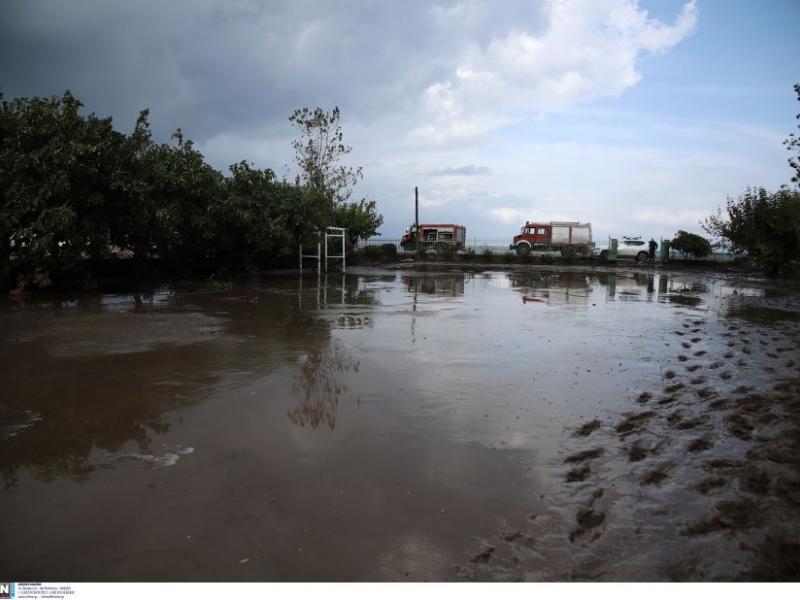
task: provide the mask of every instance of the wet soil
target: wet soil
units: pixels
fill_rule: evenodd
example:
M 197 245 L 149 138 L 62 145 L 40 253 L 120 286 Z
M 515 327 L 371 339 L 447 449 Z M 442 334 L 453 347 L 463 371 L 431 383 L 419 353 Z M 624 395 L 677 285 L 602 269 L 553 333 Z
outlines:
M 522 272 L 416 273 L 363 269 L 350 274 L 278 275 L 224 289 L 163 289 L 135 295 L 38 296 L 0 303 L 0 473 L 2 477 L 0 578 L 15 580 L 635 580 L 797 580 L 800 520 L 800 290 L 784 283 L 694 273 L 584 272 L 569 269 Z

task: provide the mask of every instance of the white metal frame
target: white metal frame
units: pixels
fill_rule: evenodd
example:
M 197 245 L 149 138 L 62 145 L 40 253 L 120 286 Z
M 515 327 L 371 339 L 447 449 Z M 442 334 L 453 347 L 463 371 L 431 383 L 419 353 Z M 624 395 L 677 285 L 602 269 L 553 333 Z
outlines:
M 328 272 L 328 261 L 342 259 L 342 272 L 344 273 L 346 269 L 346 257 L 345 236 L 346 228 L 340 227 L 327 227 L 324 234 L 324 271 Z M 299 267 L 301 274 L 303 270 L 303 258 L 315 258 L 317 261 L 317 271 L 320 272 L 323 266 L 322 247 L 322 242 L 317 242 L 317 254 L 303 254 L 303 249 L 302 242 L 299 246 Z M 328 239 L 341 238 L 341 255 L 329 255 L 328 250 Z

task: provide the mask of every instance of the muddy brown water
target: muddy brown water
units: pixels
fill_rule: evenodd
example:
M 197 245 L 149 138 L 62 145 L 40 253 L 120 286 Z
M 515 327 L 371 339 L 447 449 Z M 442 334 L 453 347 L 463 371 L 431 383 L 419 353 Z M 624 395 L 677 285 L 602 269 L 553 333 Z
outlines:
M 220 290 L 163 289 L 136 295 L 35 296 L 25 302 L 0 302 L 0 475 L 0 578 L 7 580 L 329 580 L 588 579 L 643 580 L 748 578 L 766 556 L 773 565 L 797 549 L 799 481 L 790 457 L 781 463 L 767 442 L 797 427 L 792 382 L 800 365 L 797 293 L 773 283 L 697 275 L 629 272 L 424 273 L 364 271 L 348 274 L 275 275 Z M 781 405 L 753 396 L 785 380 Z

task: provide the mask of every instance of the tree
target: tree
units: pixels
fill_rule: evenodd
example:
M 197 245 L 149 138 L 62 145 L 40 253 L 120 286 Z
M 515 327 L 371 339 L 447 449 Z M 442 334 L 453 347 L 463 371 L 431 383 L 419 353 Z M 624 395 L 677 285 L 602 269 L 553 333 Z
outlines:
M 10 276 L 12 254 L 15 262 L 13 270 L 30 278 L 35 275 L 58 271 L 76 274 L 86 269 L 87 259 L 105 258 L 109 251 L 109 216 L 107 191 L 120 176 L 124 136 L 113 130 L 111 118 L 98 118 L 94 114 L 84 117 L 79 114 L 82 104 L 67 90 L 62 97 L 3 100 L 0 95 L 0 256 L 0 274 L 4 279 Z
M 749 188 L 738 198 L 728 198 L 725 214 L 720 211 L 706 219 L 702 228 L 709 233 L 720 238 L 732 251 L 746 253 L 768 270 L 769 274 L 776 275 L 783 269 L 790 267 L 791 263 L 800 259 L 800 190 L 795 191 L 783 188 L 773 194 L 762 188 Z
M 296 162 L 301 171 L 298 183 L 302 183 L 320 193 L 335 205 L 348 200 L 352 193 L 352 188 L 363 176 L 361 167 L 353 168 L 340 164 L 340 160 L 352 150 L 343 143 L 343 134 L 339 125 L 340 111 L 336 106 L 330 114 L 318 107 L 312 111 L 305 107 L 295 111 L 288 119 L 300 129 L 300 138 L 292 142 L 295 153 Z
M 697 258 L 703 258 L 711 254 L 711 246 L 708 240 L 698 235 L 681 230 L 680 229 L 670 243 L 671 247 L 681 252 L 685 255 L 691 255 Z
M 304 107 L 295 111 L 288 119 L 299 129 L 300 137 L 292 143 L 296 161 L 301 173 L 297 180 L 297 186 L 302 185 L 307 191 L 304 200 L 320 204 L 306 209 L 317 218 L 311 221 L 304 219 L 303 224 L 308 230 L 310 225 L 318 230 L 330 225 L 346 227 L 351 243 L 377 234 L 377 230 L 383 222 L 383 217 L 376 212 L 376 202 L 363 198 L 357 202 L 348 202 L 353 192 L 353 188 L 363 176 L 361 167 L 354 168 L 342 165 L 341 161 L 352 149 L 343 143 L 343 134 L 339 123 L 340 111 L 337 106 L 329 113 L 318 107 L 312 111 Z
M 771 274 L 776 275 L 782 271 L 793 271 L 798 269 L 800 260 L 800 137 L 792 133 L 783 143 L 790 151 L 794 150 L 799 153 L 787 161 L 796 172 L 791 181 L 798 184 L 796 191 L 784 186 L 773 194 L 762 188 L 747 188 L 743 194 L 736 198 L 727 198 L 726 211 L 718 210 L 716 215 L 709 216 L 702 225 L 705 231 L 720 238 L 724 245 L 736 252 L 747 253 Z M 795 84 L 794 89 L 800 102 L 800 84 Z
M 334 217 L 335 226 L 346 228 L 351 244 L 355 244 L 360 239 L 366 239 L 377 234 L 377 229 L 383 224 L 383 216 L 376 213 L 376 202 L 362 199 L 358 202 L 344 203 L 337 207 Z
M 168 143 L 155 143 L 145 109 L 140 113 L 133 131 L 128 134 L 114 130 L 111 119 L 81 114 L 82 103 L 68 91 L 60 97 L 5 100 L 0 91 L 0 283 L 7 286 L 88 281 L 99 273 L 131 276 L 172 275 L 191 277 L 247 271 L 270 265 L 295 263 L 297 243 L 314 240 L 316 231 L 330 225 L 346 226 L 352 240 L 373 235 L 382 222 L 374 201 L 347 202 L 362 171 L 340 165 L 341 158 L 349 152 L 338 124 L 339 108 L 330 113 L 300 109 L 291 118 L 301 129 L 301 136 L 294 145 L 303 174 L 294 184 L 276 181 L 272 169 L 257 170 L 244 161 L 232 165 L 227 177 L 208 163 L 179 128 Z
M 790 165 L 795 171 L 795 175 L 790 179 L 800 187 L 800 136 L 792 133 L 784 142 L 784 144 L 790 152 L 793 150 L 797 153 L 797 155 L 788 159 Z M 800 84 L 796 84 L 794 87 L 799 103 L 800 101 Z M 795 116 L 800 122 L 800 112 Z M 798 124 L 798 129 L 800 129 L 800 124 Z

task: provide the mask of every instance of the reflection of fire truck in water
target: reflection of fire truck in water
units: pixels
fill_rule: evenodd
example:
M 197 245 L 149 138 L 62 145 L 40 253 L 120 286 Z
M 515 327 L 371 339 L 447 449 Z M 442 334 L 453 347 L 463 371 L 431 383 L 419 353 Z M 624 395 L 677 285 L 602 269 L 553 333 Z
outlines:
M 401 239 L 402 250 L 411 251 L 418 249 L 424 250 L 431 249 L 439 250 L 450 249 L 464 249 L 466 234 L 465 226 L 454 224 L 420 224 L 419 227 L 412 225 Z
M 403 275 L 402 281 L 408 292 L 445 296 L 463 296 L 466 278 L 464 273 L 459 274 L 416 275 L 411 276 Z

